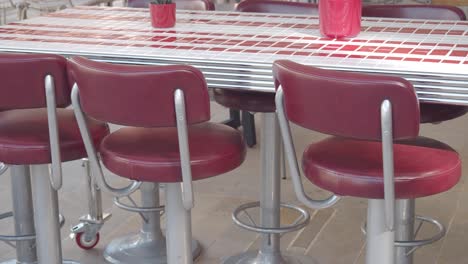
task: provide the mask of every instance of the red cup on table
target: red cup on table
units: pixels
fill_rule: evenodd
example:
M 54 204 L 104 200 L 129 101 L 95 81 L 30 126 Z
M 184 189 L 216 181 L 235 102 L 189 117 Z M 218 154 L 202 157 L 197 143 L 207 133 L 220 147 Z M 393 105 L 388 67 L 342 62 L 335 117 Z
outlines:
M 174 3 L 164 4 L 150 3 L 149 5 L 151 18 L 151 22 L 153 27 L 158 28 L 165 28 L 174 27 L 176 20 L 176 4 Z
M 359 34 L 361 27 L 361 0 L 319 0 L 319 21 L 321 34 L 330 38 L 336 38 L 353 37 Z

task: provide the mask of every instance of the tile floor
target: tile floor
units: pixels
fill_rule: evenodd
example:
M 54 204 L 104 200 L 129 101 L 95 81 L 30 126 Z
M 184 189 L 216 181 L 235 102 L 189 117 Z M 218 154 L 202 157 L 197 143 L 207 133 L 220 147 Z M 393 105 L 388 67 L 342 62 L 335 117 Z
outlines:
M 201 243 L 203 251 L 196 263 L 217 264 L 224 257 L 256 247 L 258 243 L 258 236 L 237 227 L 233 224 L 230 217 L 233 209 L 240 204 L 258 199 L 258 191 L 260 187 L 259 154 L 260 145 L 248 150 L 247 159 L 239 169 L 216 178 L 200 181 L 195 184 L 196 208 L 192 211 L 194 235 Z M 311 211 L 311 223 L 303 230 L 282 236 L 282 248 L 290 253 L 306 254 L 313 257 L 318 263 L 329 264 L 338 264 L 363 263 L 364 238 L 360 231 L 360 226 L 364 219 L 366 211 L 366 200 L 344 197 L 337 205 L 330 209 Z M 113 206 L 110 195 L 104 194 L 104 207 L 106 212 L 112 212 L 113 216 L 104 226 L 101 232 L 101 241 L 95 249 L 88 251 L 80 250 L 69 236 L 69 228 L 77 222 L 79 217 L 86 212 L 86 205 L 84 185 L 84 175 L 79 161 L 67 163 L 64 168 L 64 188 L 59 192 L 61 212 L 68 219 L 62 231 L 64 257 L 77 260 L 84 264 L 96 264 L 105 263 L 102 254 L 105 245 L 114 238 L 139 230 L 140 216 L 119 209 Z M 418 249 L 415 254 L 415 264 L 461 264 L 468 263 L 468 207 L 464 201 L 468 200 L 466 177 L 463 177 L 459 185 L 449 192 L 431 197 L 422 199 L 417 202 L 417 213 L 433 216 L 445 224 L 448 230 L 447 236 L 435 244 Z M 468 116 L 436 125 L 423 125 L 421 134 L 438 139 L 449 144 L 459 151 L 465 162 L 468 162 L 468 140 L 465 139 Z M 324 136 L 309 132 L 297 127 L 292 127 L 298 153 L 302 153 L 307 143 L 317 141 Z M 0 211 L 10 210 L 9 172 L 0 177 Z M 282 201 L 297 204 L 292 188 L 290 178 L 282 181 Z M 212 102 L 213 121 L 223 121 L 227 116 L 227 110 Z M 14 250 L 6 244 L 0 244 L 0 261 L 14 256 Z M 311 195 L 322 197 L 327 194 L 306 183 L 306 189 Z M 0 222 L 0 233 L 10 232 L 11 221 Z M 291 215 L 284 211 L 282 216 L 285 223 L 291 222 Z M 122 182 L 108 171 L 106 174 L 116 183 Z M 427 235 L 432 230 L 423 226 L 421 236 Z M 257 115 L 257 131 L 260 125 L 261 116 Z
M 259 239 L 257 235 L 236 227 L 231 220 L 231 211 L 241 203 L 257 200 L 260 187 L 260 170 L 259 166 L 260 146 L 249 149 L 245 163 L 239 169 L 216 178 L 200 181 L 195 184 L 196 206 L 192 213 L 194 235 L 201 243 L 203 251 L 196 263 L 217 264 L 224 257 L 257 247 Z M 282 236 L 282 248 L 289 253 L 304 254 L 311 256 L 320 264 L 363 264 L 365 240 L 360 231 L 360 226 L 366 215 L 366 200 L 344 197 L 337 205 L 330 209 L 311 211 L 311 223 L 303 230 Z M 69 228 L 78 222 L 78 218 L 86 212 L 86 205 L 84 183 L 84 174 L 79 161 L 65 163 L 64 172 L 64 187 L 59 193 L 61 212 L 67 220 L 62 232 L 64 257 L 77 260 L 84 264 L 97 264 L 106 263 L 102 256 L 105 245 L 114 238 L 137 231 L 141 220 L 139 216 L 116 208 L 112 203 L 112 198 L 105 192 L 103 196 L 105 212 L 112 212 L 112 218 L 106 223 L 101 231 L 101 241 L 95 249 L 88 251 L 80 250 L 70 236 Z M 466 176 L 453 190 L 446 193 L 418 200 L 417 205 L 418 214 L 429 215 L 438 219 L 447 226 L 447 236 L 435 244 L 418 249 L 415 253 L 415 264 L 468 264 L 468 206 L 465 202 L 468 198 Z M 439 125 L 423 125 L 421 134 L 438 139 L 451 145 L 461 154 L 464 162 L 468 162 L 468 141 L 465 136 L 468 128 L 468 115 L 456 120 L 445 122 Z M 298 127 L 293 127 L 293 134 L 299 155 L 308 143 L 319 140 L 323 135 L 310 133 Z M 0 177 L 0 213 L 11 209 L 9 171 Z M 291 180 L 282 180 L 282 201 L 298 204 L 292 189 Z M 227 110 L 212 102 L 212 119 L 217 122 L 227 118 Z M 14 256 L 14 250 L 8 245 L 0 243 L 0 262 L 8 259 Z M 323 197 L 328 194 L 306 183 L 306 189 L 312 196 Z M 11 220 L 0 221 L 0 233 L 11 232 Z M 291 215 L 283 210 L 282 217 L 285 223 L 291 220 Z M 422 236 L 429 234 L 432 230 L 424 226 L 421 232 Z M 116 183 L 123 181 L 107 172 L 106 174 Z M 232 6 L 219 4 L 219 9 L 228 10 Z M 258 136 L 261 116 L 256 115 Z M 14 20 L 14 12 L 8 16 L 9 21 Z

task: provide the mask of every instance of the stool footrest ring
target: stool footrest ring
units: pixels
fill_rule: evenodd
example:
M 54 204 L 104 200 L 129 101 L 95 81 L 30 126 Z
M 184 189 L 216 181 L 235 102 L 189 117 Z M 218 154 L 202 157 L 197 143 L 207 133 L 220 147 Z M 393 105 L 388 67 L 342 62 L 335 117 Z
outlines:
M 10 242 L 17 241 L 32 240 L 36 238 L 35 234 L 31 235 L 0 235 L 0 241 L 6 241 Z M 13 217 L 13 213 L 11 212 L 8 212 L 0 214 L 0 220 L 7 219 L 5 218 Z
M 446 235 L 446 230 L 444 226 L 438 221 L 432 218 L 424 216 L 416 216 L 415 218 L 420 221 L 422 226 L 422 223 L 428 223 L 433 225 L 439 230 L 436 234 L 429 238 L 425 239 L 406 241 L 395 241 L 395 246 L 399 247 L 403 247 L 418 248 L 426 245 L 431 244 L 439 240 Z M 365 234 L 366 234 L 366 223 L 364 223 L 361 227 L 361 231 Z M 416 236 L 420 226 L 419 226 L 414 236 Z M 414 250 L 410 251 L 413 252 Z
M 164 211 L 165 207 L 166 206 L 148 207 L 141 207 L 125 204 L 121 202 L 119 197 L 114 197 L 114 204 L 118 207 L 125 210 L 133 212 L 142 213 L 155 212 L 159 212 Z
M 298 218 L 291 224 L 280 227 L 263 227 L 256 225 L 253 220 L 247 212 L 247 210 L 253 208 L 260 207 L 260 202 L 257 201 L 244 204 L 236 208 L 232 214 L 232 218 L 235 224 L 247 230 L 254 232 L 268 234 L 279 234 L 291 232 L 301 229 L 309 223 L 310 217 L 309 213 L 305 210 L 300 207 L 289 204 L 281 203 L 280 206 L 294 211 L 298 212 L 299 214 Z M 239 213 L 244 213 L 247 217 L 251 223 L 247 224 L 239 219 Z

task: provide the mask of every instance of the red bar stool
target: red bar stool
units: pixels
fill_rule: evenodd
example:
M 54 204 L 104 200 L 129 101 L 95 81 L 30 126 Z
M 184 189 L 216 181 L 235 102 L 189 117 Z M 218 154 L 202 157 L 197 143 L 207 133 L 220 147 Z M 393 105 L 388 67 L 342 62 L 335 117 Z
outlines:
M 426 5 L 368 5 L 362 7 L 362 12 L 363 16 L 372 17 L 383 17 L 398 18 L 419 19 L 448 20 L 467 20 L 463 10 L 454 6 Z M 438 123 L 456 118 L 464 115 L 468 111 L 468 107 L 456 105 L 448 105 L 433 103 L 420 103 L 420 123 Z M 401 209 L 396 212 L 400 215 L 401 222 L 396 222 L 396 240 L 413 240 L 414 218 L 414 200 L 409 200 L 401 200 L 397 202 L 397 207 Z M 396 247 L 396 262 L 399 264 L 409 264 L 413 262 L 413 254 L 408 254 L 410 248 L 400 247 Z M 402 218 L 405 216 L 412 216 L 408 218 Z
M 434 242 L 444 236 L 445 230 L 442 224 L 435 220 L 427 217 L 418 217 L 421 221 L 433 224 L 440 231 L 431 238 L 419 240 L 395 241 L 395 224 L 402 220 L 397 212 L 399 200 L 411 200 L 440 193 L 449 190 L 459 181 L 461 174 L 461 161 L 457 152 L 444 143 L 429 138 L 419 137 L 419 110 L 417 97 L 414 89 L 408 81 L 398 77 L 371 75 L 325 70 L 284 60 L 274 62 L 273 68 L 274 76 L 279 85 L 276 95 L 276 102 L 281 131 L 288 159 L 289 166 L 298 200 L 313 208 L 318 207 L 317 203 L 309 199 L 303 190 L 288 121 L 308 129 L 333 136 L 308 146 L 304 152 L 302 159 L 302 166 L 305 176 L 314 184 L 339 196 L 368 198 L 366 258 L 367 264 L 395 264 L 395 246 L 414 248 Z M 367 98 L 364 104 L 361 98 Z
M 13 263 L 26 263 L 55 264 L 62 263 L 61 241 L 59 223 L 57 190 L 62 186 L 61 162 L 85 158 L 86 154 L 74 115 L 72 110 L 62 108 L 70 105 L 70 89 L 68 85 L 66 71 L 66 60 L 60 56 L 36 54 L 8 54 L 2 53 L 0 57 L 0 69 L 4 96 L 0 98 L 0 161 L 11 167 L 13 203 L 13 213 L 16 233 L 17 237 L 6 237 L 10 241 L 16 241 L 17 260 Z M 87 123 L 94 142 L 98 144 L 103 137 L 108 134 L 108 127 L 103 123 L 87 119 Z M 34 198 L 31 193 L 31 174 L 34 182 Z M 48 164 L 52 164 L 50 177 Z
M 447 20 L 467 20 L 464 11 L 459 8 L 454 6 L 434 5 L 365 5 L 362 9 L 362 16 L 369 17 L 382 17 L 397 18 L 420 19 Z M 468 112 L 468 107 L 456 105 L 448 105 L 433 103 L 421 103 L 420 105 L 421 123 L 438 123 L 456 118 L 462 116 Z
M 192 180 L 199 180 L 215 176 L 235 169 L 243 162 L 245 155 L 245 147 L 241 135 L 236 130 L 224 125 L 207 122 L 210 118 L 209 97 L 205 80 L 201 72 L 191 66 L 139 66 L 117 65 L 96 62 L 76 56 L 69 61 L 69 74 L 76 81 L 72 93 L 72 101 L 89 157 L 94 175 L 98 176 L 101 187 L 115 193 L 116 189 L 109 186 L 104 178 L 94 147 L 96 146 L 104 165 L 111 171 L 122 177 L 141 182 L 143 207 L 123 206 L 128 209 L 143 214 L 146 224 L 142 227 L 145 237 L 139 236 L 137 240 L 128 237 L 127 244 L 118 241 L 122 251 L 127 253 L 127 257 L 121 263 L 154 263 L 155 256 L 152 252 L 158 247 L 154 242 L 160 241 L 159 212 L 164 209 L 166 214 L 167 264 L 192 264 L 191 209 L 193 205 Z M 106 137 L 100 145 L 95 145 L 90 140 L 84 120 L 84 114 L 97 119 L 130 127 L 122 128 Z M 166 207 L 159 206 L 156 183 L 165 183 Z M 132 242 L 142 246 L 137 248 L 133 247 Z M 112 242 L 106 251 L 116 242 Z M 111 262 L 116 261 L 105 257 Z

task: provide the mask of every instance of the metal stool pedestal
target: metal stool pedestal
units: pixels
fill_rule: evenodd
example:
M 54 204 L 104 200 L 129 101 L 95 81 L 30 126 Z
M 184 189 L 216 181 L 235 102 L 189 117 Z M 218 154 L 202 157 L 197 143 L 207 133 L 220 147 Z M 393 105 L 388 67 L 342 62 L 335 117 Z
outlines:
M 4 217 L 10 216 L 14 216 L 15 232 L 15 236 L 6 236 L 1 239 L 8 243 L 15 242 L 16 252 L 16 259 L 9 260 L 5 262 L 1 262 L 1 264 L 14 264 L 18 263 L 25 264 L 33 264 L 37 262 L 34 221 L 30 171 L 29 166 L 25 165 L 10 165 L 11 175 L 13 211 L 14 212 L 3 214 Z
M 115 203 L 119 207 L 126 210 L 139 213 L 142 218 L 143 223 L 139 233 L 134 235 L 131 235 L 113 240 L 106 248 L 104 253 L 104 257 L 108 262 L 118 264 L 128 263 L 151 264 L 163 264 L 167 263 L 166 246 L 166 240 L 160 228 L 160 212 L 164 210 L 164 207 L 160 206 L 159 195 L 159 183 L 145 182 L 140 186 L 142 207 L 132 207 L 122 204 L 117 198 Z M 192 241 L 193 254 L 193 258 L 198 257 L 202 253 L 198 241 Z

